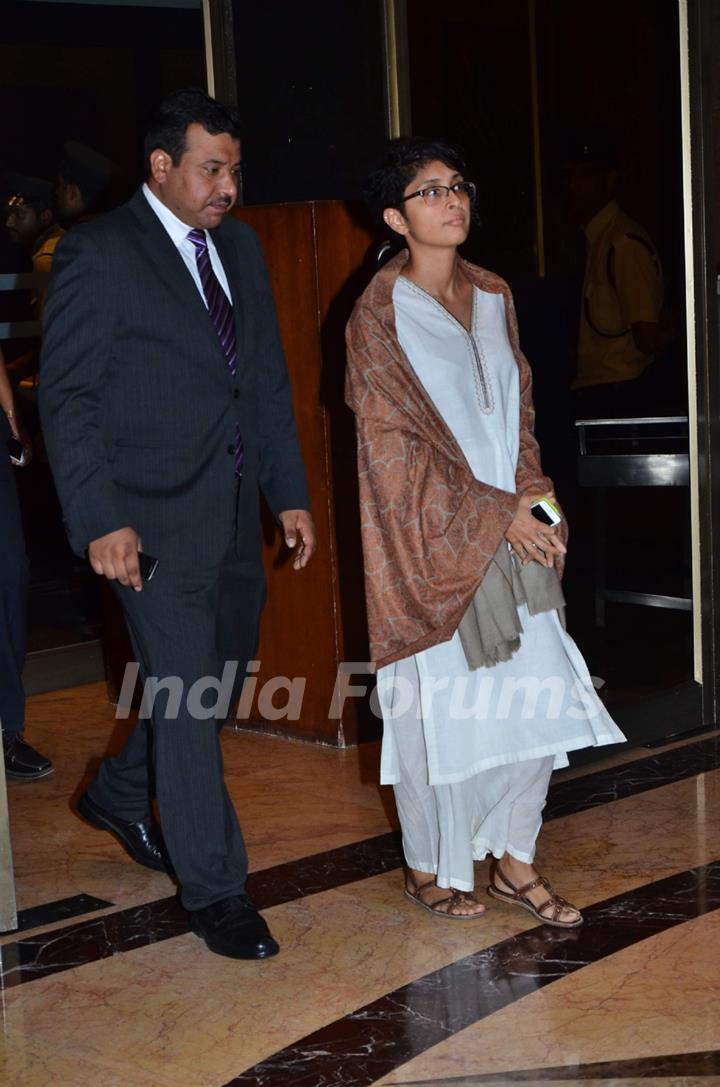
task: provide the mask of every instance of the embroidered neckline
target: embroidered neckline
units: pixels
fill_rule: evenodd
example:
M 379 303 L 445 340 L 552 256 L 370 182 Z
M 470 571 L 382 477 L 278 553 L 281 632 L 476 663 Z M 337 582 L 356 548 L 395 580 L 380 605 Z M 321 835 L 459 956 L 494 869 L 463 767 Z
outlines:
M 428 291 L 402 274 L 399 278 L 414 292 L 423 298 L 428 300 L 463 333 L 470 351 L 470 358 L 476 402 L 483 413 L 487 415 L 492 414 L 495 407 L 493 391 L 485 353 L 477 333 L 477 287 L 472 283 L 472 298 L 471 327 L 470 331 L 437 299 Z

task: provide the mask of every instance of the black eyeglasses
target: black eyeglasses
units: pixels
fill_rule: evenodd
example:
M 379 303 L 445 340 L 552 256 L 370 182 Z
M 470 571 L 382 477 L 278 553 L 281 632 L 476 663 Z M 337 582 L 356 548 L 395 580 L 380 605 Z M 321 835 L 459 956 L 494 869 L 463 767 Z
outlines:
M 476 195 L 476 185 L 469 181 L 461 181 L 450 186 L 442 185 L 434 185 L 417 191 L 401 199 L 401 203 L 416 197 L 421 197 L 426 205 L 438 204 L 449 197 L 450 193 L 467 196 L 472 202 Z

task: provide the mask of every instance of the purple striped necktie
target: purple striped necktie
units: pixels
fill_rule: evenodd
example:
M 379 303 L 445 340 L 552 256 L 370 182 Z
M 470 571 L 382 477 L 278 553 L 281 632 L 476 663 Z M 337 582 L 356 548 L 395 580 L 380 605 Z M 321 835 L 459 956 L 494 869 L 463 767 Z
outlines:
M 209 315 L 219 339 L 232 375 L 236 375 L 237 363 L 236 333 L 233 309 L 212 267 L 205 230 L 191 229 L 186 238 L 191 241 L 195 249 L 197 266 L 205 299 L 207 303 Z M 244 458 L 244 449 L 239 427 L 237 427 L 234 448 L 234 465 L 236 474 L 241 478 Z

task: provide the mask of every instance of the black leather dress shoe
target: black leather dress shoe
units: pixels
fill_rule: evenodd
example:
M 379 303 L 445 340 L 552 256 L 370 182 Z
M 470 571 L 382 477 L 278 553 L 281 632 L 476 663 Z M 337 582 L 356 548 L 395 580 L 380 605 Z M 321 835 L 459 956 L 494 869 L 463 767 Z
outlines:
M 53 773 L 54 768 L 52 762 L 26 743 L 19 732 L 13 731 L 3 733 L 3 748 L 5 771 L 6 777 L 10 779 L 28 781 L 41 779 Z
M 104 809 L 91 799 L 87 792 L 82 794 L 77 803 L 77 811 L 85 820 L 98 829 L 106 830 L 114 834 L 129 856 L 138 863 L 148 868 L 172 874 L 172 868 L 167 858 L 159 826 L 152 818 L 138 822 L 130 822 L 123 820 Z
M 209 949 L 217 954 L 238 959 L 264 959 L 278 954 L 279 946 L 270 933 L 266 924 L 246 894 L 229 897 L 198 910 L 189 912 L 191 930 L 204 939 Z

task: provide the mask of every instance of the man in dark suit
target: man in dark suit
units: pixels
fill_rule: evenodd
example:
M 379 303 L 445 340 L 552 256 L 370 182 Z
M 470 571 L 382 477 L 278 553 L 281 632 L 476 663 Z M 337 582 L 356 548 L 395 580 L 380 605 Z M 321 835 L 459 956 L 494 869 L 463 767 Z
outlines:
M 175 869 L 192 927 L 215 952 L 238 958 L 265 958 L 279 949 L 244 890 L 248 864 L 241 831 L 225 786 L 217 724 L 228 712 L 188 696 L 198 681 L 221 678 L 226 661 L 239 662 L 234 698 L 255 649 L 266 588 L 260 554 L 259 490 L 280 521 L 297 570 L 308 564 L 315 539 L 274 305 L 259 244 L 251 229 L 226 215 L 235 200 L 241 149 L 234 115 L 198 90 L 171 94 L 146 139 L 147 182 L 127 205 L 96 221 L 73 229 L 58 247 L 46 304 L 40 388 L 41 411 L 48 451 L 73 549 L 87 553 L 95 572 L 110 579 L 122 603 L 143 680 L 157 677 L 151 728 L 141 719 L 120 755 L 106 759 L 77 807 L 85 820 L 116 835 L 132 858 L 149 867 Z M 159 559 L 152 581 L 141 582 L 139 551 Z M 154 788 L 162 825 L 162 839 L 150 813 Z M 182 681 L 183 698 L 170 697 L 178 681 Z
M 24 740 L 25 702 L 22 675 L 25 659 L 27 616 L 28 564 L 17 492 L 13 475 L 32 455 L 31 442 L 20 422 L 15 405 L 14 395 L 0 347 L 0 725 L 6 778 L 24 781 L 37 780 L 53 773 L 53 763 Z M 6 443 L 20 442 L 21 450 Z

